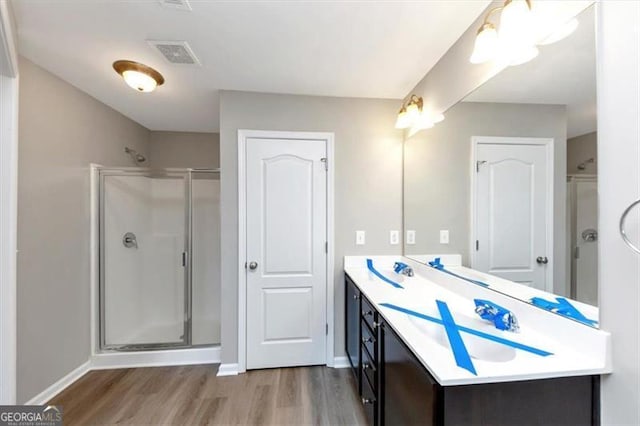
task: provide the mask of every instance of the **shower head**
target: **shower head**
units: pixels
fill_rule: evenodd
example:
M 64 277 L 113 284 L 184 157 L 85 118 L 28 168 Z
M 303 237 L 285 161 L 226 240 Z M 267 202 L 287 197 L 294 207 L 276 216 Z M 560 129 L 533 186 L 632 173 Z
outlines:
M 577 165 L 577 169 L 580 170 L 585 170 L 586 168 L 586 164 L 591 163 L 595 163 L 595 159 L 593 158 L 591 158 Z
M 124 147 L 126 148 L 124 149 L 125 153 L 129 154 L 136 165 L 137 166 L 146 161 L 146 157 L 141 154 L 140 154 L 135 150 L 128 147 Z

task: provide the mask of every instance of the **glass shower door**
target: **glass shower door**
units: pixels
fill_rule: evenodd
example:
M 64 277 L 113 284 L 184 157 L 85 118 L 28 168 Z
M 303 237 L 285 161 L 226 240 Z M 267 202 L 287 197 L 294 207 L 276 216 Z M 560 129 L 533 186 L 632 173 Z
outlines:
M 186 173 L 176 172 L 155 173 L 136 171 L 104 171 L 100 175 L 100 249 L 101 259 L 100 281 L 101 349 L 129 350 L 187 346 L 191 340 L 189 324 L 190 298 L 188 260 L 189 246 L 189 187 Z

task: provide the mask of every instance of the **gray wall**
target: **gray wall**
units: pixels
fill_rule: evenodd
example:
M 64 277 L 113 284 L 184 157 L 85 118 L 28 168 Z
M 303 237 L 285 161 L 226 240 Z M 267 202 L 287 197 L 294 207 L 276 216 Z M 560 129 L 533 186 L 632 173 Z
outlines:
M 554 170 L 555 178 L 554 215 L 556 219 L 554 225 L 554 290 L 565 295 L 565 269 L 566 155 L 566 107 L 556 105 L 541 105 L 462 102 L 447 112 L 445 120 L 431 129 L 417 134 L 405 142 L 404 167 L 405 171 L 404 220 L 405 229 L 415 229 L 417 234 L 416 245 L 405 245 L 405 254 L 454 253 L 462 254 L 464 264 L 469 265 L 471 136 L 554 137 Z M 450 230 L 450 245 L 439 244 L 439 232 L 442 228 Z
M 220 164 L 219 153 L 219 134 L 213 133 L 177 132 L 163 131 L 150 131 L 149 158 L 149 166 L 156 168 L 218 168 Z
M 567 174 L 597 174 L 597 132 L 592 132 L 583 135 L 571 138 L 567 140 Z M 578 170 L 577 165 L 593 157 L 596 162 L 585 164 L 585 170 Z
M 622 211 L 633 201 L 640 197 L 640 106 L 638 102 L 640 95 L 640 38 L 637 33 L 640 20 L 640 2 L 616 1 L 604 1 L 597 4 L 598 99 L 599 173 L 598 183 L 599 195 L 599 270 L 600 314 L 601 328 L 611 333 L 613 374 L 602 377 L 601 392 L 602 425 L 640 425 L 640 312 L 638 305 L 640 298 L 640 256 L 626 247 L 619 235 L 618 222 Z M 628 229 L 635 242 L 640 241 L 639 214 L 630 214 Z
M 389 230 L 401 230 L 402 133 L 394 129 L 395 118 L 400 102 L 393 100 L 357 99 L 264 94 L 242 92 L 222 91 L 220 104 L 222 183 L 221 197 L 222 213 L 222 333 L 222 362 L 237 363 L 238 242 L 237 235 L 238 227 L 237 130 L 244 129 L 335 132 L 335 220 L 335 356 L 344 355 L 343 280 L 343 255 L 401 254 L 401 245 L 389 246 Z M 355 247 L 355 230 L 367 230 L 366 245 Z
M 89 246 L 90 236 L 89 193 L 89 162 L 107 165 L 130 166 L 130 158 L 122 151 L 125 145 L 147 155 L 149 133 L 146 129 L 25 59 L 20 60 L 18 215 L 18 324 L 17 401 L 22 404 L 89 359 L 90 351 L 90 329 Z

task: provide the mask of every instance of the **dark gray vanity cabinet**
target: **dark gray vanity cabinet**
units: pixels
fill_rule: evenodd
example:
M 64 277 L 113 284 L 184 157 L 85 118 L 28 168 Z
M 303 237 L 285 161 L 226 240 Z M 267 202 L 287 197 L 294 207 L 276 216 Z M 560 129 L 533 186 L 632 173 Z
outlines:
M 451 386 L 440 386 L 392 327 L 387 324 L 353 282 L 349 276 L 345 274 L 346 296 L 345 308 L 347 353 L 356 377 L 357 390 L 370 424 L 375 426 L 406 425 L 462 426 L 479 424 L 496 426 L 599 425 L 599 376 L 581 376 L 510 382 Z
M 385 390 L 380 396 L 382 425 L 419 425 L 428 426 L 444 424 L 442 417 L 443 390 L 424 369 L 420 362 L 390 326 L 383 322 L 380 326 L 382 362 L 381 377 L 381 388 Z
M 359 387 L 360 378 L 359 374 L 360 344 L 360 292 L 350 279 L 347 278 L 345 292 L 345 319 L 346 324 L 345 335 L 345 347 L 348 360 L 355 375 L 356 381 Z

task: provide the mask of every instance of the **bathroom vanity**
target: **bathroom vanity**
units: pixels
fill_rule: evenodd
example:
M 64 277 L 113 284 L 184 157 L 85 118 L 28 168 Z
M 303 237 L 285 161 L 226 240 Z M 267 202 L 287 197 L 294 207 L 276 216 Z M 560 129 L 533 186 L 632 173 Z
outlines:
M 357 390 L 371 425 L 454 425 L 477 424 L 506 425 L 533 425 L 554 424 L 599 425 L 599 375 L 610 371 L 609 358 L 609 334 L 596 329 L 539 309 L 521 301 L 463 281 L 415 261 L 401 258 L 415 269 L 415 277 L 406 277 L 393 272 L 394 257 L 372 258 L 377 274 L 368 269 L 364 257 L 346 257 L 345 262 L 345 314 L 346 350 L 357 384 Z M 437 300 L 444 301 L 450 306 L 453 318 L 462 331 L 466 327 L 520 344 L 546 350 L 550 354 L 541 356 L 491 341 L 486 342 L 468 333 L 461 333 L 475 369 L 475 374 L 458 366 L 441 324 L 432 322 L 439 314 L 430 307 Z M 488 298 L 515 313 L 520 322 L 521 332 L 514 333 L 498 330 L 491 324 L 474 317 L 473 298 Z M 428 321 L 405 313 L 403 309 L 432 319 Z M 400 287 L 395 287 L 381 277 L 395 283 Z

